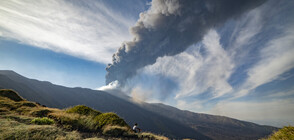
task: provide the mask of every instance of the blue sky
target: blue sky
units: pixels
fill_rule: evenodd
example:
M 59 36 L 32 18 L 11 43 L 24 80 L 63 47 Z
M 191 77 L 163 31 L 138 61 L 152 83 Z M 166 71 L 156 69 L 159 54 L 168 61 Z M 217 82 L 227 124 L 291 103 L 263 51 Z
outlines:
M 140 12 L 145 11 L 148 7 L 148 1 L 139 1 L 133 0 L 123 1 L 117 1 L 108 0 L 104 1 L 72 1 L 68 2 L 64 1 L 42 1 L 34 3 L 30 1 L 2 1 L 0 8 L 1 23 L 0 30 L 0 54 L 2 58 L 0 61 L 0 69 L 8 69 L 13 70 L 25 76 L 54 83 L 71 87 L 84 87 L 94 89 L 105 85 L 106 64 L 110 63 L 112 55 L 124 40 L 125 41 L 132 38 L 127 29 L 134 24 L 139 16 Z M 37 9 L 41 7 L 44 9 Z
M 129 79 L 124 91 L 135 99 L 151 102 L 162 102 L 186 110 L 227 116 L 269 125 L 281 126 L 290 124 L 294 125 L 294 34 L 294 2 L 290 0 L 280 1 L 270 0 L 262 5 L 245 13 L 241 17 L 228 20 L 222 26 L 210 29 L 200 42 L 192 45 L 185 51 L 175 56 L 165 56 L 157 59 L 156 63 L 140 69 L 137 75 Z M 41 1 L 35 2 L 19 0 L 20 1 L 0 1 L 0 70 L 13 70 L 27 77 L 70 87 L 83 87 L 95 89 L 105 85 L 106 64 L 111 63 L 112 56 L 124 41 L 132 40 L 132 36 L 129 32 L 129 28 L 133 26 L 139 18 L 139 14 L 147 10 L 151 6 L 149 1 L 128 0 L 120 1 L 114 0 L 96 1 L 92 0 L 84 1 L 65 1 L 61 0 L 51 1 Z

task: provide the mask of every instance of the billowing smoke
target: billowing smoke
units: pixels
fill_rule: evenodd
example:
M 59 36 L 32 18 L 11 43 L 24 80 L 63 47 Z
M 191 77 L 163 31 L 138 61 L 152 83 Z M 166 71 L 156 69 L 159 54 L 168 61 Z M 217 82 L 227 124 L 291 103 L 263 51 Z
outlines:
M 122 45 L 113 56 L 113 62 L 107 66 L 106 85 L 117 80 L 123 86 L 128 78 L 130 78 L 136 75 L 138 69 L 142 68 L 145 66 L 150 65 L 155 63 L 158 57 L 176 55 L 186 50 L 191 45 L 201 40 L 202 38 L 210 28 L 217 27 L 224 23 L 227 20 L 231 18 L 236 18 L 243 13 L 260 5 L 267 0 L 153 0 L 149 10 L 140 14 L 140 17 L 135 26 L 131 28 L 131 32 L 134 36 L 133 41 L 125 42 Z

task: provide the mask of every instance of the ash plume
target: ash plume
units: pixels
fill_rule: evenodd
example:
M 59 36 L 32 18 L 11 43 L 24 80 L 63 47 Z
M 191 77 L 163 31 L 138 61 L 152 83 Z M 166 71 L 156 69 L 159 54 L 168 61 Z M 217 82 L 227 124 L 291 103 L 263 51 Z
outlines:
M 260 5 L 267 0 L 153 0 L 149 10 L 140 14 L 140 17 L 135 26 L 130 29 L 130 32 L 134 35 L 133 41 L 125 42 L 122 45 L 113 56 L 112 64 L 107 65 L 106 85 L 117 80 L 121 86 L 125 86 L 126 80 L 137 74 L 137 71 L 145 66 L 150 65 L 155 63 L 158 57 L 167 56 L 172 56 L 180 53 L 186 50 L 191 45 L 200 41 L 202 38 L 210 28 L 218 27 L 227 20 L 232 18 L 236 18 L 243 13 Z

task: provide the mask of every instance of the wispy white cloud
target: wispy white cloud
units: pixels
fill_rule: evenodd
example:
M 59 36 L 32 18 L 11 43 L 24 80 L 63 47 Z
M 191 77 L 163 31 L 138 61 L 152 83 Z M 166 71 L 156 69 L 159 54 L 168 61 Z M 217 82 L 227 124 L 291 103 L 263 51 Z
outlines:
M 249 48 L 249 46 L 256 35 L 261 32 L 264 23 L 262 15 L 262 11 L 260 8 L 256 8 L 243 16 L 240 20 L 236 20 L 236 27 L 234 27 L 234 30 L 229 41 L 228 51 L 230 56 L 233 57 L 237 65 L 243 64 L 248 58 L 249 53 L 252 48 Z
M 270 82 L 275 80 L 279 78 L 280 75 L 288 71 L 293 68 L 294 68 L 294 46 L 293 48 L 294 40 L 294 32 L 293 27 L 287 29 L 287 31 L 285 31 L 284 35 L 269 42 L 260 52 L 260 58 L 261 58 L 253 67 L 248 70 L 248 77 L 244 84 L 242 85 L 240 90 L 239 91 L 235 96 L 237 97 L 241 97 L 246 95 L 252 90 L 259 86 Z
M 286 97 L 294 95 L 294 89 L 290 89 L 285 91 L 276 92 L 265 97 L 270 98 L 277 98 Z
M 14 0 L 12 1 L 0 1 L 0 25 L 1 37 L 18 41 L 24 44 L 27 44 L 46 49 L 67 54 L 81 58 L 103 63 L 110 63 L 112 54 L 113 54 L 123 41 L 130 40 L 131 38 L 127 29 L 135 23 L 135 19 L 128 15 L 124 15 L 114 10 L 110 9 L 101 1 L 77 1 L 49 0 L 51 1 L 43 0 L 38 1 L 18 0 Z
M 180 109 L 193 111 L 199 113 L 201 113 L 201 109 L 202 111 L 205 107 L 204 108 L 203 103 L 207 101 L 208 100 L 195 100 L 191 102 L 186 102 L 188 101 L 184 100 L 179 99 L 178 101 L 177 99 L 176 106 L 176 107 Z

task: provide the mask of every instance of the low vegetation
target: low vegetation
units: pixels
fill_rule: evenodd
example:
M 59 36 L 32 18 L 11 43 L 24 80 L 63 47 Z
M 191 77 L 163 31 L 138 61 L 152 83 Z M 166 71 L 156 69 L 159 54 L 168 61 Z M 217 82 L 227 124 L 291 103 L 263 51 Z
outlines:
M 5 89 L 6 90 L 0 90 L 0 138 L 7 139 L 61 139 L 77 140 L 82 139 L 130 139 L 168 139 L 165 137 L 155 135 L 151 133 L 134 133 L 124 120 L 114 113 L 102 113 L 89 107 L 82 105 L 74 106 L 74 107 L 63 110 L 45 107 L 39 104 L 25 100 L 14 91 Z
M 84 105 L 77 105 L 77 106 L 70 108 L 65 111 L 68 113 L 76 113 L 82 115 L 87 115 L 96 116 L 102 114 L 102 113 L 98 111 Z
M 156 135 L 152 133 L 147 132 L 143 132 L 143 133 L 138 134 L 138 137 L 141 139 L 150 139 L 155 140 L 153 139 L 158 140 L 168 140 L 168 138 L 163 136 Z
M 121 126 L 125 127 L 123 126 L 127 127 L 128 126 L 126 122 L 114 113 L 104 113 L 102 114 L 101 114 L 97 116 L 94 118 L 94 122 L 97 124 L 98 128 L 102 129 L 104 126 L 111 125 Z
M 52 119 L 45 117 L 41 118 L 36 118 L 31 121 L 31 123 L 39 125 L 50 125 L 54 123 L 54 119 L 53 121 Z
M 106 126 L 103 130 L 103 134 L 109 136 L 113 136 L 117 137 L 122 136 L 130 136 L 131 132 L 130 134 L 130 130 L 129 128 L 124 126 L 125 127 L 119 126 L 113 126 L 110 125 Z
M 292 126 L 286 126 L 281 129 L 275 132 L 267 138 L 261 139 L 264 140 L 294 140 L 294 127 Z

